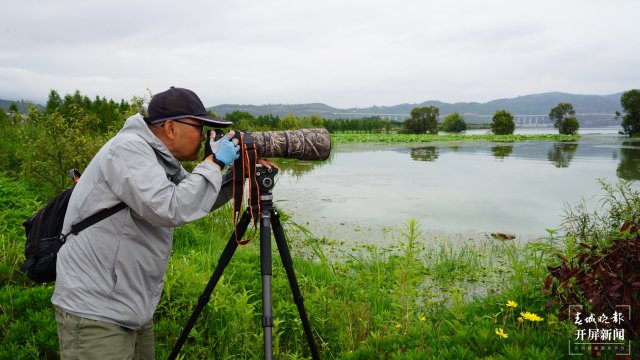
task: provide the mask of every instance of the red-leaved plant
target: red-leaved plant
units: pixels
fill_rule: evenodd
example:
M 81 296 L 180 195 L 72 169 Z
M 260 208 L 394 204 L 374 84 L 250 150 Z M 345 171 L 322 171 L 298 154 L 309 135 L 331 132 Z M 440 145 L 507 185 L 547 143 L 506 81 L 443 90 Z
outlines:
M 596 325 L 600 328 L 615 327 L 624 329 L 626 340 L 640 339 L 640 232 L 640 194 L 632 190 L 629 183 L 623 181 L 615 187 L 599 181 L 607 194 L 602 205 L 608 211 L 603 217 L 596 212 L 588 213 L 585 206 L 568 210 L 564 224 L 565 236 L 569 243 L 578 243 L 578 250 L 567 248 L 570 255 L 556 254 L 561 260 L 560 265 L 548 267 L 549 272 L 544 285 L 544 291 L 551 295 L 546 307 L 557 306 L 560 311 L 559 319 L 564 320 L 570 319 L 577 324 L 578 313 L 599 315 L 619 313 L 625 308 L 623 320 L 615 324 L 610 321 L 602 321 Z
M 565 320 L 574 315 L 569 312 L 570 306 L 583 305 L 591 314 L 612 314 L 620 311 L 620 305 L 630 306 L 632 318 L 626 319 L 622 324 L 631 340 L 640 333 L 640 238 L 636 225 L 626 222 L 621 229 L 621 236 L 612 240 L 609 246 L 579 244 L 583 250 L 570 259 L 561 254 L 557 254 L 563 262 L 558 266 L 548 268 L 550 274 L 547 276 L 544 289 L 553 296 L 546 306 L 558 305 L 560 311 L 559 319 Z

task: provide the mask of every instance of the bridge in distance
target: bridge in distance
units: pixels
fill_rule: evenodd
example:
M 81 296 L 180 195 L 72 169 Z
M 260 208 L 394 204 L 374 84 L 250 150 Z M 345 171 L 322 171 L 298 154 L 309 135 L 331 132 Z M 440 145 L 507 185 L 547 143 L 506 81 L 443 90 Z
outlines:
M 514 114 L 514 119 L 515 125 L 519 127 L 547 127 L 553 124 L 548 115 L 534 114 Z M 333 113 L 336 118 L 352 119 L 372 117 L 378 117 L 385 120 L 389 120 L 397 122 L 401 122 L 411 117 L 410 114 L 397 114 L 375 113 L 352 113 Z M 616 115 L 605 113 L 576 113 L 576 117 L 579 121 L 595 119 L 601 119 L 614 120 Z M 461 114 L 467 123 L 490 123 L 492 119 L 493 115 L 465 114 Z M 442 121 L 446 115 L 439 115 L 439 121 Z

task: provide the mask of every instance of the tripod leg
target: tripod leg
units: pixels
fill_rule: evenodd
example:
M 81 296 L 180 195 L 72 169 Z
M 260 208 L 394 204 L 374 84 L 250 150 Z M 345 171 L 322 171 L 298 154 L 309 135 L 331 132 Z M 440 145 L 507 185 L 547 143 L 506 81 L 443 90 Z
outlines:
M 294 303 L 296 304 L 303 326 L 313 359 L 315 360 L 319 359 L 319 356 L 305 308 L 303 300 L 293 267 L 293 263 L 283 228 L 280 221 L 279 214 L 273 209 L 271 209 L 271 223 L 272 221 L 274 235 L 281 259 L 286 272 L 293 295 Z
M 273 318 L 272 311 L 272 292 L 271 287 L 272 265 L 270 217 L 271 215 L 269 209 L 263 208 L 261 211 L 260 238 L 261 269 L 262 281 L 263 318 L 264 342 L 264 360 L 271 360 L 273 356 L 272 337 Z
M 168 358 L 174 360 L 177 356 L 181 348 L 186 341 L 191 330 L 200 314 L 210 299 L 212 293 L 224 270 L 229 263 L 238 246 L 236 239 L 236 233 L 238 240 L 242 238 L 250 221 L 250 214 L 248 210 L 243 213 L 235 232 L 231 236 L 224 250 L 220 257 L 218 264 L 199 299 L 197 305 L 170 354 Z

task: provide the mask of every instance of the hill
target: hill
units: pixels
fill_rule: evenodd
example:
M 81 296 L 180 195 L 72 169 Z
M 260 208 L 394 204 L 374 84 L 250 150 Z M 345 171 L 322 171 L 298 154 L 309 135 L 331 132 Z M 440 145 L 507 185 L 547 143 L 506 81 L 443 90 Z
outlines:
M 325 104 L 317 103 L 310 103 L 308 104 L 293 104 L 289 105 L 281 104 L 257 105 L 247 105 L 225 104 L 215 106 L 207 109 L 218 115 L 222 116 L 235 111 L 247 112 L 255 116 L 264 115 L 276 115 L 281 117 L 291 113 L 297 116 L 309 116 L 314 114 L 322 116 L 324 118 L 336 118 L 335 114 L 345 111 Z
M 17 101 L 0 99 L 0 108 L 1 108 L 6 112 L 8 112 L 10 107 L 14 103 L 16 103 L 19 112 L 23 113 L 27 112 L 30 105 L 35 106 L 41 109 L 42 110 L 44 110 L 44 106 L 30 102 L 31 101 L 21 100 Z
M 552 108 L 561 102 L 571 103 L 578 114 L 592 114 L 579 120 L 586 120 L 591 125 L 614 125 L 612 115 L 617 111 L 621 111 L 620 100 L 622 92 L 608 95 L 583 95 L 555 92 L 545 93 L 521 96 L 515 98 L 499 99 L 490 101 L 485 103 L 471 102 L 447 103 L 435 100 L 431 100 L 420 103 L 407 103 L 390 106 L 376 106 L 361 108 L 352 108 L 342 109 L 319 103 L 286 105 L 282 104 L 256 105 L 244 105 L 226 104 L 210 107 L 209 110 L 221 116 L 234 111 L 245 111 L 256 116 L 269 114 L 283 116 L 290 113 L 299 116 L 308 116 L 312 114 L 317 114 L 328 119 L 371 116 L 380 116 L 398 120 L 408 117 L 411 110 L 417 107 L 434 106 L 439 108 L 441 116 L 456 112 L 462 114 L 468 122 L 477 123 L 489 122 L 491 117 L 497 110 L 505 109 L 516 115 L 547 115 Z

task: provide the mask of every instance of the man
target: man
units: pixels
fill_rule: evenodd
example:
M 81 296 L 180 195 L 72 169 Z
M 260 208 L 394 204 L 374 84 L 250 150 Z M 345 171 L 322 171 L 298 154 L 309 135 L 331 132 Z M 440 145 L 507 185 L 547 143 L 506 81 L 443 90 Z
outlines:
M 55 309 L 62 359 L 154 359 L 153 314 L 161 296 L 165 273 L 172 246 L 173 228 L 201 218 L 230 199 L 231 186 L 223 186 L 222 169 L 238 158 L 238 145 L 231 132 L 218 141 L 207 138 L 204 160 L 189 174 L 179 161 L 196 160 L 204 137 L 203 126 L 226 126 L 232 123 L 210 117 L 197 95 L 190 90 L 172 87 L 166 91 L 153 96 L 149 104 L 147 117 L 138 114 L 129 118 L 117 135 L 106 143 L 88 165 L 71 196 L 63 227 L 63 233 L 69 232 L 71 226 L 93 214 L 122 202 L 126 204 L 126 208 L 77 234 L 69 236 L 58 254 L 56 286 L 52 299 Z M 268 168 L 274 164 L 261 160 Z

